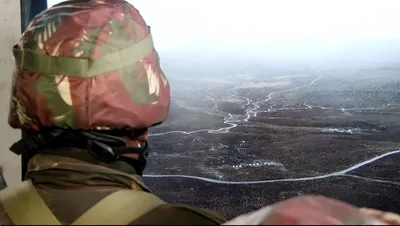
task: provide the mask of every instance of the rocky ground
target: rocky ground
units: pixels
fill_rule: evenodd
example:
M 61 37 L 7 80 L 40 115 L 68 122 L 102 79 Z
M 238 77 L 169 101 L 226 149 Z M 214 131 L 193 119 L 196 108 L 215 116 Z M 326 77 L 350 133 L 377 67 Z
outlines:
M 400 114 L 400 86 L 392 70 L 361 70 L 354 74 L 334 71 L 263 78 L 239 79 L 235 82 L 229 81 L 196 86 L 185 89 L 181 88 L 174 98 L 170 119 L 160 127 L 152 130 L 151 143 L 153 148 L 148 168 L 146 180 L 155 191 L 168 201 L 197 205 L 220 211 L 230 217 L 298 194 L 319 194 L 337 198 L 361 206 L 366 206 L 399 212 L 398 197 L 394 194 L 400 192 L 400 169 L 398 165 L 400 142 L 399 118 Z

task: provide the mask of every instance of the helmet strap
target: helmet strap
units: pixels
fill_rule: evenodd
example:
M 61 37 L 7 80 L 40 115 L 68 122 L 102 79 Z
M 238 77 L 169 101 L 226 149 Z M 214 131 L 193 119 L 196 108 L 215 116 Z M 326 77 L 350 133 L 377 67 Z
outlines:
M 37 132 L 27 133 L 25 137 L 16 143 L 10 148 L 14 153 L 19 154 L 23 152 L 46 153 L 45 149 L 51 148 L 72 147 L 87 150 L 90 155 L 103 162 L 108 163 L 120 160 L 126 162 L 136 169 L 137 174 L 142 175 L 147 162 L 149 150 L 147 141 L 145 142 L 139 147 L 135 147 L 129 146 L 125 140 L 119 137 L 92 131 L 73 131 L 56 129 L 55 131 Z M 134 159 L 122 156 L 125 154 L 136 154 L 140 157 L 138 159 Z

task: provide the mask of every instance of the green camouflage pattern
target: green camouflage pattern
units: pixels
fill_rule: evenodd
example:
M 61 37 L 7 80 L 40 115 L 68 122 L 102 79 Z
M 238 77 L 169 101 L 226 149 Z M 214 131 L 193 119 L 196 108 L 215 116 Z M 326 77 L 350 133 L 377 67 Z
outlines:
M 105 197 L 123 189 L 129 189 L 150 192 L 139 175 L 122 171 L 115 163 L 111 166 L 104 163 L 92 163 L 75 158 L 57 155 L 42 155 L 40 154 L 33 157 L 30 161 L 26 178 L 31 180 L 37 192 L 44 202 L 59 221 L 64 225 L 70 225 L 83 214 Z M 134 220 L 128 225 L 155 225 L 159 224 L 172 225 L 219 225 L 226 221 L 226 219 L 216 214 L 211 213 L 198 208 L 172 204 L 163 204 L 140 217 Z M 0 225 L 14 225 L 2 202 L 0 200 Z M 88 154 L 72 148 L 55 149 L 54 152 L 62 152 L 66 154 L 78 153 L 82 154 L 82 158 Z M 90 157 L 91 161 L 97 161 Z M 20 210 L 23 211 L 23 205 Z M 107 210 L 103 212 L 107 214 Z
M 400 216 L 394 213 L 380 211 L 371 209 L 359 208 L 344 202 L 321 196 L 304 195 L 289 199 L 247 214 L 238 217 L 224 224 L 225 225 L 400 225 Z
M 118 128 L 141 128 L 148 127 L 163 121 L 167 118 L 170 104 L 170 89 L 169 84 L 160 66 L 159 57 L 153 45 L 149 28 L 136 8 L 124 0 L 71 0 L 51 7 L 34 18 L 22 36 L 19 42 L 13 49 L 16 65 L 16 69 L 13 76 L 13 85 L 9 117 L 9 124 L 14 128 L 29 130 L 38 130 L 45 127 L 54 127 L 78 129 L 104 130 Z

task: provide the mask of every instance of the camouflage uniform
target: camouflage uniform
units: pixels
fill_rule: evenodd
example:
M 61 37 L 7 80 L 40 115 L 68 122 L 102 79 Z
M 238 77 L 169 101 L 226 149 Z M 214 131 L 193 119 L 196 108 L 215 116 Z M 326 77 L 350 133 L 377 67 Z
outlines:
M 244 215 L 238 217 L 228 222 L 224 223 L 224 225 L 400 225 L 400 216 L 394 213 L 385 212 L 371 209 L 359 208 L 343 202 L 336 200 L 320 196 L 300 196 L 298 197 L 292 198 Z
M 16 63 L 16 68 L 13 78 L 9 123 L 12 127 L 28 131 L 40 131 L 46 128 L 56 128 L 103 131 L 127 128 L 146 128 L 164 121 L 168 114 L 170 102 L 170 86 L 161 69 L 158 55 L 153 46 L 150 30 L 138 11 L 124 0 L 71 0 L 57 5 L 43 12 L 34 18 L 13 50 Z M 219 224 L 225 222 L 223 218 L 205 210 L 183 206 L 166 204 L 154 196 L 150 196 L 149 190 L 132 168 L 122 162 L 103 163 L 81 149 L 68 147 L 47 150 L 45 154 L 37 154 L 30 160 L 26 183 L 1 191 L 0 216 L 0 224 L 66 224 L 88 222 L 83 220 L 74 222 L 82 215 L 94 206 L 114 194 L 122 194 L 128 192 L 127 199 L 139 193 L 138 199 L 119 207 L 119 203 L 112 203 L 92 217 L 89 223 L 155 224 Z M 152 207 L 147 206 L 148 211 L 141 212 L 148 203 L 139 200 L 153 200 L 156 204 Z M 30 201 L 23 200 L 24 195 L 28 195 Z M 43 211 L 50 214 L 42 216 Z
M 80 130 L 90 130 L 105 131 L 117 128 L 146 128 L 166 120 L 169 109 L 169 84 L 160 67 L 158 55 L 153 46 L 150 30 L 137 10 L 125 1 L 119 0 L 69 0 L 43 12 L 33 20 L 13 50 L 17 66 L 14 75 L 9 120 L 10 126 L 27 131 L 36 131 L 53 127 Z M 45 153 L 35 155 L 30 162 L 27 176 L 29 180 L 0 192 L 0 225 L 25 224 L 140 224 L 222 224 L 226 220 L 206 210 L 179 205 L 167 204 L 151 194 L 139 175 L 122 161 L 107 163 L 101 161 L 79 148 L 65 147 L 63 148 L 48 148 Z M 398 216 L 373 210 L 361 210 L 343 203 L 321 197 L 305 197 L 296 198 L 279 203 L 229 221 L 226 225 L 241 224 L 370 224 L 399 223 Z
M 33 183 L 37 192 L 54 215 L 58 221 L 64 224 L 71 224 L 101 200 L 120 190 L 131 189 L 138 191 L 151 192 L 144 184 L 139 176 L 131 173 L 127 173 L 107 167 L 97 166 L 86 161 L 81 161 L 76 158 L 72 158 L 61 156 L 41 155 L 37 155 L 30 161 L 29 168 L 29 172 L 27 176 Z M 122 213 L 133 216 L 125 223 L 134 225 L 153 224 L 179 225 L 184 224 L 217 225 L 226 221 L 225 219 L 211 212 L 201 209 L 163 203 L 143 215 L 136 217 L 135 209 L 140 208 L 146 203 L 135 203 L 136 207 L 128 209 L 128 213 Z M 117 202 L 108 209 L 103 211 L 107 213 L 101 218 L 95 220 L 94 224 L 106 224 L 106 221 L 113 217 L 118 217 L 119 212 L 113 213 L 115 208 L 119 211 Z M 0 225 L 11 225 L 15 224 L 12 220 L 2 204 L 0 204 Z M 71 149 L 60 150 L 56 152 L 66 153 L 75 151 Z M 24 211 L 23 206 L 20 211 Z

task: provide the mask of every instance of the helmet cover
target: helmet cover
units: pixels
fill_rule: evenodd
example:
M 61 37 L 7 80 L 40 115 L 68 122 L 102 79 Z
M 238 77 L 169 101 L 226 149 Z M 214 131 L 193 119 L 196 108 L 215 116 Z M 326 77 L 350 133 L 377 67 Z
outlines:
M 88 130 L 105 130 L 123 128 L 145 128 L 162 122 L 167 118 L 170 105 L 170 89 L 169 84 L 160 66 L 159 57 L 154 47 L 150 31 L 139 11 L 130 4 L 122 0 L 70 0 L 51 7 L 35 17 L 23 34 L 18 44 L 13 47 L 16 67 L 13 77 L 9 119 L 9 124 L 14 128 L 29 130 L 37 130 L 48 127 L 55 127 Z

